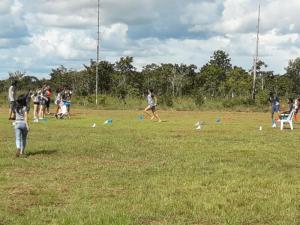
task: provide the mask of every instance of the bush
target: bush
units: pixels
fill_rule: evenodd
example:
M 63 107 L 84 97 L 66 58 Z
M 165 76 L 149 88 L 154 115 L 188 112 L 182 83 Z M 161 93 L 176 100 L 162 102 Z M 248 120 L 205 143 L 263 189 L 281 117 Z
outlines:
M 106 101 L 107 97 L 104 95 L 100 95 L 102 96 L 98 96 L 98 103 L 103 106 L 106 105 Z
M 265 90 L 258 92 L 258 94 L 256 96 L 256 101 L 258 105 L 264 105 L 268 104 L 269 95 L 269 91 Z
M 196 106 L 200 107 L 201 106 L 205 103 L 205 96 L 201 93 L 203 92 L 198 91 L 200 92 L 196 92 L 194 95 L 194 99 Z
M 251 106 L 255 104 L 254 100 L 253 100 L 250 98 L 230 98 L 232 99 L 227 99 L 222 102 L 223 107 L 226 108 L 232 108 L 236 106 Z
M 166 93 L 162 98 L 163 104 L 169 107 L 172 107 L 174 103 L 173 101 L 173 97 L 171 93 Z
M 89 95 L 87 99 L 88 103 L 95 103 L 95 95 Z

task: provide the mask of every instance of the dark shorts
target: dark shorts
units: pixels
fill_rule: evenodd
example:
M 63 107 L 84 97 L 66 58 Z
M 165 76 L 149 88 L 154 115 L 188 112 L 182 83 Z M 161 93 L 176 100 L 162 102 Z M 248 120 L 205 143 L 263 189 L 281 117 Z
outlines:
M 50 98 L 48 96 L 46 103 L 46 107 L 49 108 L 50 104 Z
M 34 105 L 40 105 L 40 102 L 34 102 Z
M 150 106 L 150 108 L 153 112 L 154 111 L 156 110 L 156 106 Z
M 13 111 L 14 111 L 16 106 L 16 102 L 14 101 L 10 101 L 9 106 L 9 108 Z
M 272 113 L 278 113 L 280 110 L 280 105 L 273 105 L 272 108 Z

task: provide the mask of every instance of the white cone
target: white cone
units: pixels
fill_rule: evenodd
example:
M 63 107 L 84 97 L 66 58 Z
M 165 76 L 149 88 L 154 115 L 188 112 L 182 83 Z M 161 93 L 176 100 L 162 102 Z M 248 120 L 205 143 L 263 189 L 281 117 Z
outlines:
M 92 128 L 95 128 L 96 126 L 95 122 L 92 126 Z
M 262 126 L 261 127 L 260 125 L 259 130 L 262 131 Z

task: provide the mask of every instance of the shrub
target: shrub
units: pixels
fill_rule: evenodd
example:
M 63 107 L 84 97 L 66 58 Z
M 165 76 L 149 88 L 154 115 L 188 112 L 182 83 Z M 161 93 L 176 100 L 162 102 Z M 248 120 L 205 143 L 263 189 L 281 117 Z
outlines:
M 164 96 L 163 94 L 162 100 L 164 105 L 169 106 L 167 107 L 172 107 L 174 103 L 173 101 L 173 97 L 171 93 L 169 92 L 167 92 Z
M 205 97 L 202 93 L 201 91 L 197 91 L 199 92 L 195 92 L 194 97 L 194 99 L 196 106 L 200 107 L 201 106 L 205 103 Z
M 269 92 L 270 91 L 265 90 L 261 90 L 256 96 L 256 101 L 258 105 L 264 105 L 268 104 Z

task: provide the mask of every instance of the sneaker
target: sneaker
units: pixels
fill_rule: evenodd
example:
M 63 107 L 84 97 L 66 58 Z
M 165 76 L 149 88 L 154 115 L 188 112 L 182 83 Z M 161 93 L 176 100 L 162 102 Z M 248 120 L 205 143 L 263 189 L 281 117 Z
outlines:
M 196 130 L 200 130 L 202 128 L 200 124 L 196 129 Z
M 16 157 L 19 157 L 20 155 L 20 150 L 17 150 L 16 153 Z
M 272 128 L 276 128 L 276 123 L 273 123 Z

